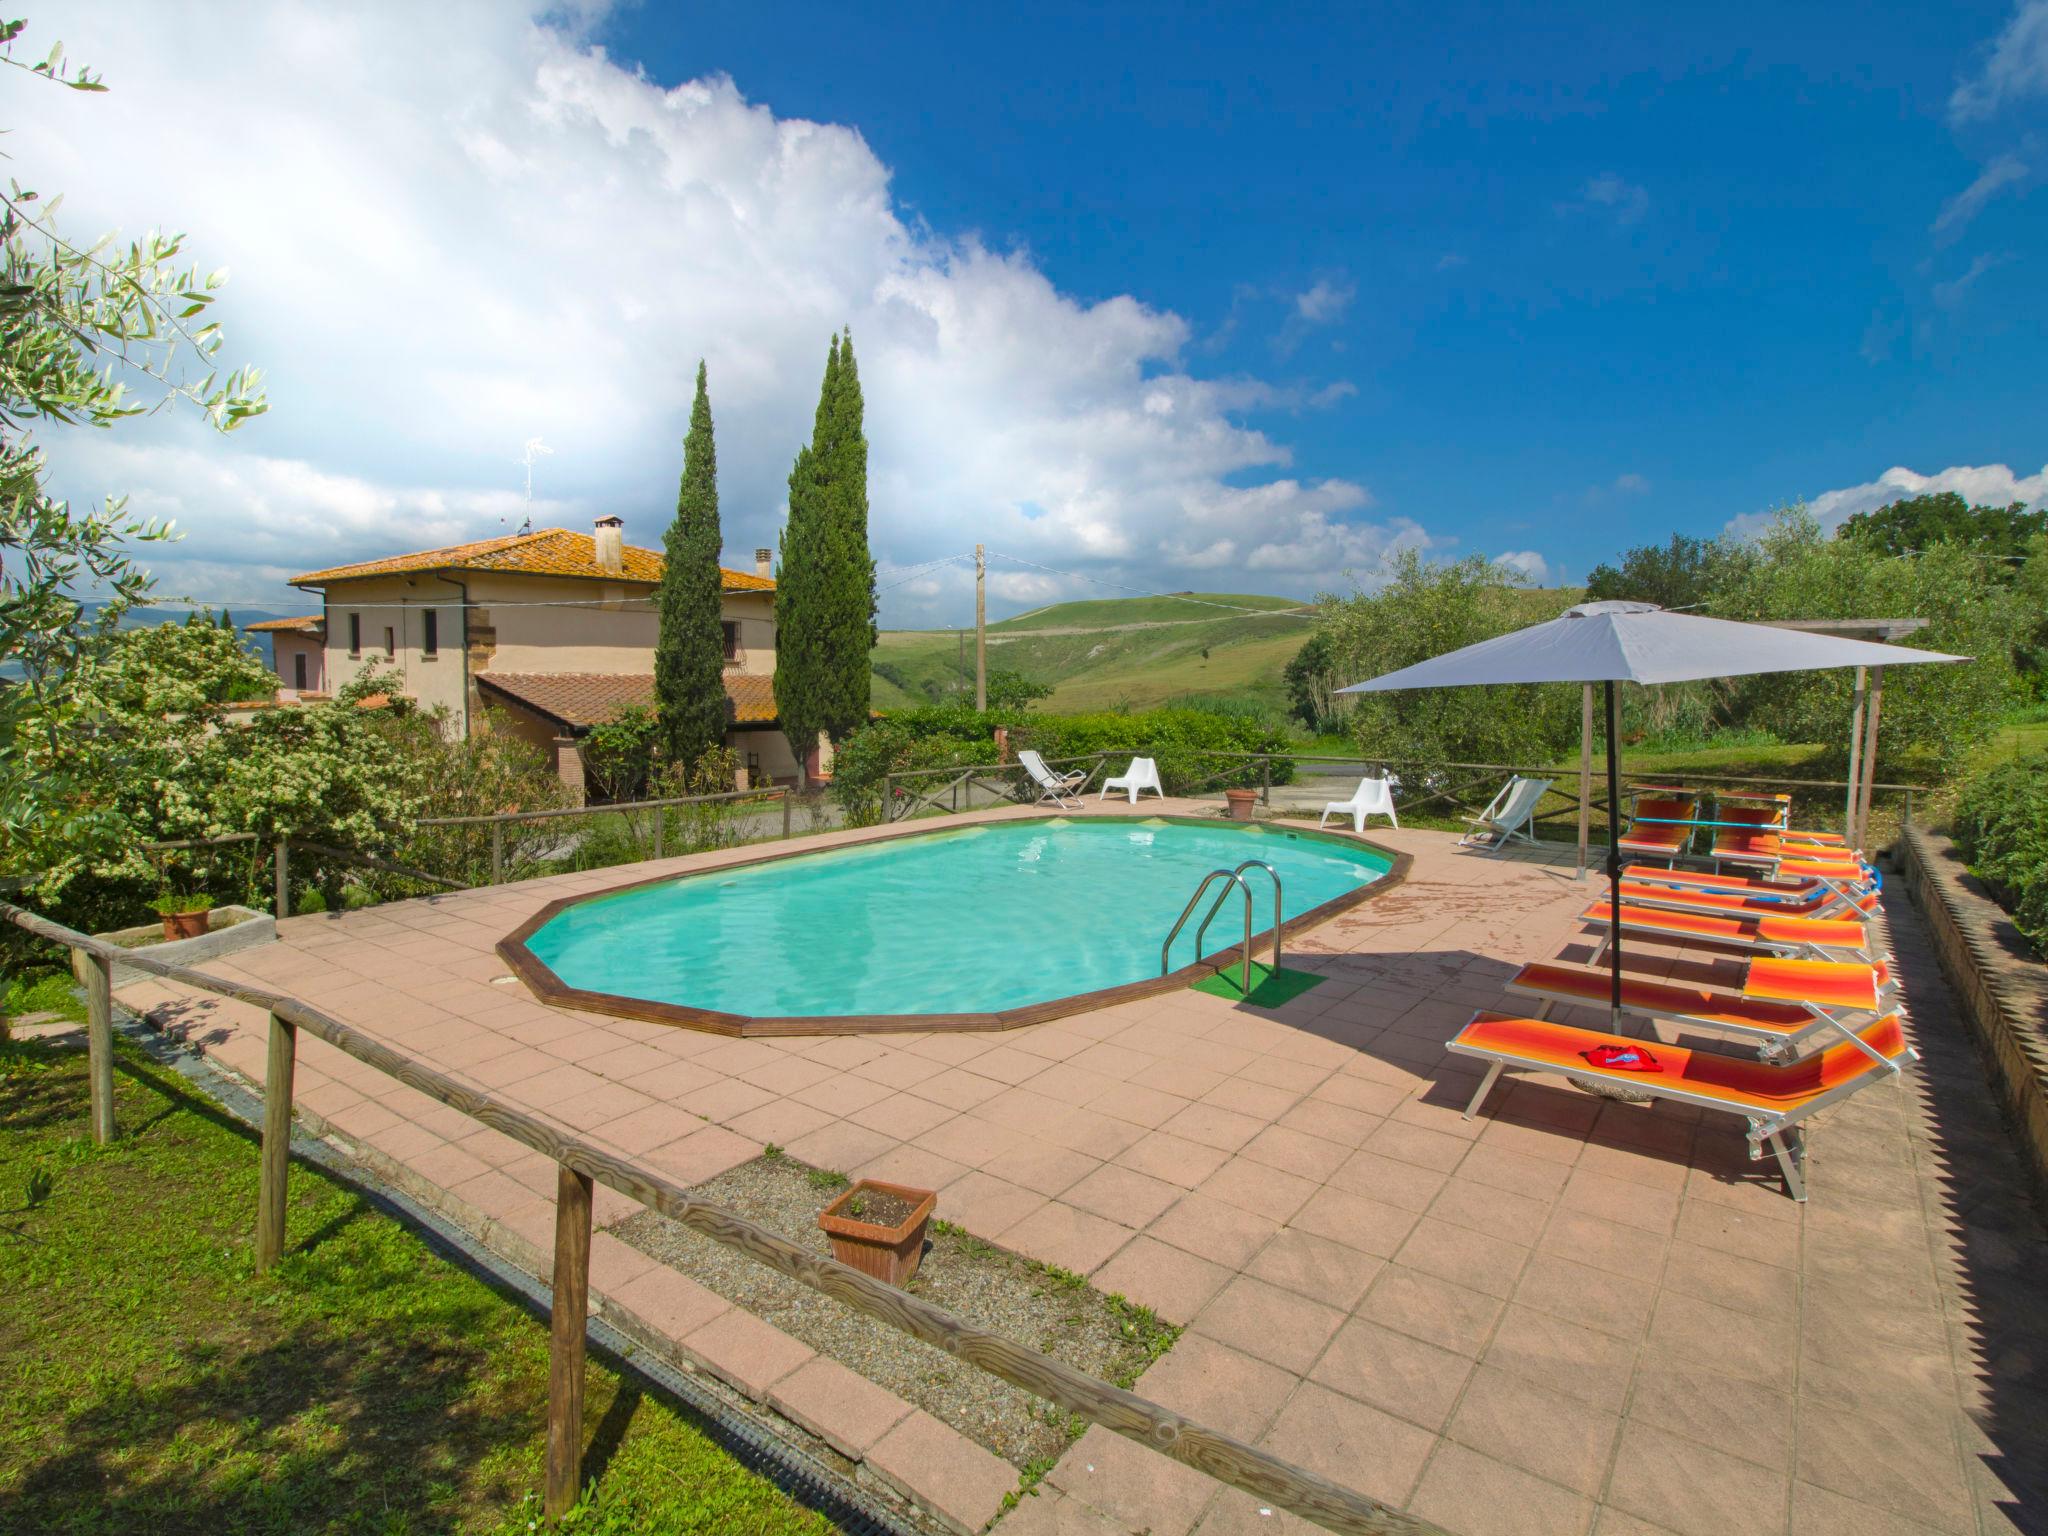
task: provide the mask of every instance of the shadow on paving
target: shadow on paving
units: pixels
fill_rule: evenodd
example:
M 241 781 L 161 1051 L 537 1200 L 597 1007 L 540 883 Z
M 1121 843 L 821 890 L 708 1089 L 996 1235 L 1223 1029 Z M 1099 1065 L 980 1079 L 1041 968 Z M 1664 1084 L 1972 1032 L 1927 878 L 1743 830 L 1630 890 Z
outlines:
M 1925 1110 L 1923 1173 L 1937 1274 L 1960 1314 L 1951 1325 L 1963 1331 L 1956 1347 L 1964 1404 L 1982 1440 L 1966 1447 L 1980 1482 L 1980 1499 L 2029 1536 L 2048 1536 L 2048 1307 L 2048 1239 L 2032 1187 L 2015 1149 L 2014 1132 L 1990 1087 L 1986 1063 L 1944 979 L 1924 921 L 1902 893 L 1888 894 L 1885 905 L 1909 1011 L 1921 1036 L 1937 1038 L 1945 1048 L 1931 1051 L 1916 1076 Z

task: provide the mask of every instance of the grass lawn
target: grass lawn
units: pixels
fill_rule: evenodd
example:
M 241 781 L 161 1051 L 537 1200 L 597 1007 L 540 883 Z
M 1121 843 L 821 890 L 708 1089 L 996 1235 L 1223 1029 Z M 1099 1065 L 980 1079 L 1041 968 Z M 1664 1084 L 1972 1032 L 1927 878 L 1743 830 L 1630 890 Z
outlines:
M 0 1530 L 45 1533 L 336 1533 L 527 1532 L 538 1516 L 545 1436 L 547 1324 L 449 1262 L 348 1189 L 310 1169 L 292 1169 L 289 1257 L 261 1278 L 251 1264 L 258 1153 L 253 1138 L 180 1081 L 123 1044 L 116 1087 L 122 1140 L 102 1151 L 89 1143 L 84 1055 L 29 1043 L 0 1047 Z M 588 1372 L 585 1472 L 596 1484 L 569 1529 L 613 1535 L 675 1532 L 822 1536 L 835 1528 L 732 1460 L 685 1409 L 643 1391 L 593 1358 Z

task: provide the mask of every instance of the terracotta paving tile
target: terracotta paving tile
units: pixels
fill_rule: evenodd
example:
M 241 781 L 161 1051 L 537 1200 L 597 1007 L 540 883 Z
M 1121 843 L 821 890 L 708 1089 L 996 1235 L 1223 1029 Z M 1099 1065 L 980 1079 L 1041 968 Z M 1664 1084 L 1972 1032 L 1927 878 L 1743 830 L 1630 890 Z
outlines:
M 1394 1257 L 1397 1264 L 1504 1299 L 1512 1294 L 1531 1250 L 1491 1234 L 1429 1216 L 1418 1223 Z
M 1427 1210 L 1444 1187 L 1448 1176 L 1441 1172 L 1386 1156 L 1368 1149 L 1353 1153 L 1328 1179 L 1330 1184 L 1373 1199 L 1419 1213 Z
M 1112 1518 L 1122 1532 L 1143 1530 L 1158 1536 L 1181 1536 L 1190 1531 L 1217 1487 L 1207 1476 L 1097 1426 L 1090 1428 L 1049 1473 L 1046 1482 Z
M 1364 1143 L 1366 1150 L 1386 1157 L 1447 1173 L 1460 1162 L 1468 1150 L 1468 1144 L 1460 1138 L 1390 1120 L 1381 1125 Z
M 1379 1258 L 1392 1257 L 1420 1219 L 1416 1213 L 1328 1185 L 1310 1198 L 1289 1222 L 1294 1227 L 1343 1244 Z
M 1264 1123 L 1253 1116 L 1203 1103 L 1196 1103 L 1181 1111 L 1162 1125 L 1159 1133 L 1168 1134 L 1227 1152 L 1235 1152 L 1265 1127 Z
M 1431 1462 L 1410 1505 L 1411 1512 L 1465 1536 L 1578 1536 L 1587 1531 L 1594 1511 L 1593 1500 L 1458 1444 L 1446 1444 Z
M 1469 1381 L 1448 1429 L 1450 1437 L 1466 1446 L 1586 1495 L 1597 1494 L 1606 1476 L 1610 1455 L 1620 1423 L 1619 1416 L 1601 1411 L 1518 1376 L 1482 1365 Z
M 681 1109 L 710 1121 L 723 1123 L 774 1101 L 775 1095 L 766 1090 L 736 1079 L 722 1079 L 706 1087 L 687 1092 L 674 1101 Z M 532 1085 L 521 1084 L 522 1093 Z
M 907 1087 L 909 1091 L 959 1110 L 977 1107 L 1008 1092 L 1015 1092 L 999 1082 L 959 1068 L 951 1068 Z
M 912 1138 L 918 1145 L 970 1167 L 981 1167 L 998 1155 L 1027 1141 L 1023 1134 L 981 1118 L 976 1113 L 957 1115 L 938 1126 Z
M 802 1365 L 769 1388 L 768 1400 L 775 1408 L 852 1460 L 860 1460 L 871 1446 L 912 1411 L 910 1404 L 832 1360 L 817 1357 Z
M 1792 1397 L 1772 1386 L 1746 1382 L 1714 1370 L 1652 1353 L 1639 1364 L 1629 1407 L 1630 1418 L 1777 1471 L 1789 1471 L 1793 1438 Z
M 656 1268 L 659 1262 L 608 1232 L 598 1231 L 592 1235 L 590 1266 L 590 1287 L 593 1294 L 592 1311 L 597 1310 L 597 1301 L 605 1295 L 615 1294 L 632 1280 Z
M 1503 1309 L 1501 1301 L 1482 1292 L 1396 1264 L 1389 1264 L 1376 1279 L 1356 1314 L 1410 1336 L 1477 1358 Z
M 1044 1139 L 1071 1150 L 1105 1161 L 1115 1158 L 1148 1134 L 1143 1127 L 1086 1109 L 1076 1109 L 1057 1116 L 1035 1130 Z
M 1695 1201 L 1687 1202 L 1680 1214 L 1675 1232 L 1679 1238 L 1754 1262 L 1795 1269 L 1800 1261 L 1797 1231 L 1778 1221 L 1748 1216 L 1733 1208 Z
M 814 1132 L 839 1123 L 836 1116 L 786 1098 L 779 1098 L 724 1122 L 729 1130 L 759 1142 L 787 1146 Z
M 1658 1235 L 1582 1213 L 1559 1210 L 1537 1244 L 1539 1250 L 1636 1279 L 1656 1281 L 1661 1271 L 1670 1242 Z
M 1186 1107 L 1188 1101 L 1176 1095 L 1127 1083 L 1117 1083 L 1101 1093 L 1084 1101 L 1086 1106 L 1101 1114 L 1139 1126 L 1147 1130 L 1155 1129 Z
M 1226 1080 L 1226 1074 L 1183 1060 L 1161 1059 L 1150 1062 L 1127 1079 L 1132 1085 L 1166 1093 L 1190 1101 L 1197 1100 Z
M 1170 1207 L 1183 1193 L 1178 1187 L 1114 1164 L 1102 1164 L 1059 1194 L 1059 1201 L 1133 1229 L 1141 1229 Z
M 742 1309 L 733 1306 L 694 1330 L 682 1341 L 684 1347 L 724 1381 L 753 1398 L 763 1399 L 770 1387 L 816 1356 L 813 1350 Z
M 1314 1101 L 1377 1117 L 1386 1117 L 1408 1097 L 1406 1088 L 1341 1072 L 1327 1078 L 1313 1090 L 1311 1097 Z
M 1894 1427 L 1867 1416 L 1803 1402 L 1798 1409 L 1797 1475 L 1801 1479 L 1942 1531 L 1965 1532 L 1975 1529 L 1974 1507 L 1952 1443 L 1940 1437 Z
M 1766 1386 L 1783 1382 L 1790 1375 L 1795 1329 L 1790 1317 L 1762 1317 L 1668 1291 L 1659 1297 L 1647 1337 L 1651 1351 Z
M 1298 1091 L 1260 1083 L 1241 1077 L 1231 1077 L 1204 1096 L 1200 1102 L 1248 1115 L 1262 1122 L 1269 1122 L 1297 1102 L 1302 1096 Z
M 942 1064 L 906 1052 L 892 1050 L 887 1054 L 867 1061 L 852 1069 L 854 1075 L 900 1090 L 913 1088 L 944 1072 L 946 1068 Z
M 713 1292 L 664 1265 L 657 1265 L 633 1277 L 610 1294 L 613 1300 L 670 1338 L 678 1342 L 731 1308 L 729 1303 Z
M 1250 1261 L 1244 1272 L 1270 1283 L 1348 1311 L 1360 1300 L 1384 1263 L 1351 1247 L 1291 1226 L 1277 1233 Z
M 1135 1142 L 1114 1159 L 1120 1164 L 1184 1188 L 1194 1188 L 1210 1176 L 1229 1158 L 1229 1153 L 1161 1131 L 1153 1131 Z
M 1310 1379 L 1434 1432 L 1440 1431 L 1475 1367 L 1471 1358 L 1358 1318 L 1353 1318 L 1340 1328 L 1310 1372 Z
M 1582 1138 L 1552 1128 L 1531 1126 L 1500 1118 L 1488 1118 L 1477 1143 L 1478 1147 L 1489 1147 L 1567 1165 L 1576 1163 L 1587 1144 Z
M 1575 1168 L 1559 1202 L 1566 1208 L 1665 1236 L 1671 1232 L 1680 1206 L 1677 1194 L 1615 1177 L 1588 1168 L 1583 1162 Z
M 1320 1187 L 1316 1182 L 1271 1168 L 1243 1157 L 1235 1157 L 1199 1186 L 1198 1193 L 1281 1222 L 1288 1220 Z
M 1198 1422 L 1248 1442 L 1255 1442 L 1296 1387 L 1297 1375 L 1197 1332 L 1190 1332 L 1143 1375 L 1139 1389 L 1147 1397 Z
M 1042 1483 L 1021 1499 L 1015 1509 L 1002 1518 L 999 1527 L 1004 1536 L 1128 1536 L 1129 1528 L 1079 1500 Z
M 1242 1274 L 1214 1297 L 1193 1322 L 1194 1331 L 1279 1367 L 1297 1377 L 1307 1372 L 1345 1316 L 1337 1309 Z
M 948 1186 L 971 1172 L 966 1167 L 913 1144 L 901 1143 L 874 1159 L 847 1171 L 850 1177 L 877 1179 L 943 1193 Z
M 1090 1276 L 1097 1290 L 1121 1295 L 1151 1308 L 1166 1320 L 1185 1326 L 1230 1278 L 1230 1270 L 1149 1236 L 1140 1233 Z
M 684 1184 L 702 1183 L 760 1154 L 760 1145 L 721 1127 L 704 1126 L 685 1137 L 640 1156 L 640 1161 Z
M 1791 1536 L 1934 1536 L 1935 1528 L 1904 1519 L 1873 1506 L 1795 1478 L 1792 1487 Z
M 1375 1408 L 1309 1382 L 1289 1401 L 1261 1442 L 1268 1450 L 1387 1503 L 1403 1504 L 1414 1487 L 1435 1440 L 1431 1434 Z
M 992 1096 L 978 1100 L 972 1096 L 954 1103 L 954 1108 L 973 1107 L 980 1118 L 1025 1135 L 1042 1136 L 1047 1125 L 1069 1112 L 1068 1106 L 1060 1100 L 1040 1094 L 1028 1088 L 1005 1088 Z M 937 1082 L 921 1086 L 918 1093 L 938 1097 L 929 1092 Z
M 943 1193 L 947 1219 L 980 1237 L 994 1240 L 1046 1203 L 1043 1195 L 976 1170 L 949 1183 Z
M 1065 1203 L 1063 1199 L 1048 1201 L 1003 1232 L 1002 1244 L 1030 1257 L 1085 1276 L 1104 1264 L 1135 1234 L 1129 1227 Z
M 1151 1236 L 1237 1271 L 1275 1234 L 1279 1225 L 1267 1219 L 1197 1194 L 1186 1195 L 1147 1228 Z
M 871 1084 L 879 1097 L 862 1104 L 841 1105 L 838 1112 L 855 1125 L 903 1140 L 913 1140 L 954 1118 L 954 1111 L 909 1093 L 888 1091 Z M 844 1087 L 848 1080 L 841 1078 L 837 1086 Z
M 1615 1506 L 1653 1521 L 1680 1536 L 1723 1536 L 1736 1531 L 1764 1536 L 1785 1531 L 1789 1480 L 1754 1465 L 1633 1421 L 1624 1426 L 1606 1499 Z
M 1462 1166 L 1460 1175 L 1450 1182 L 1429 1209 L 1429 1217 L 1490 1234 L 1526 1247 L 1535 1244 L 1551 1214 L 1550 1202 L 1520 1195 L 1464 1177 Z
M 1641 1337 L 1648 1325 L 1656 1295 L 1655 1286 L 1548 1254 L 1536 1253 L 1525 1268 L 1513 1296 L 1517 1303 L 1632 1341 Z
M 1318 1182 L 1325 1182 L 1347 1157 L 1347 1149 L 1339 1144 L 1274 1124 L 1245 1144 L 1240 1155 L 1253 1161 Z
M 1383 1122 L 1382 1117 L 1351 1109 L 1311 1096 L 1282 1115 L 1277 1125 L 1334 1142 L 1355 1150 Z
M 1577 1165 L 1614 1178 L 1672 1192 L 1685 1188 L 1691 1170 L 1681 1161 L 1654 1155 L 1637 1146 L 1618 1146 L 1592 1141 L 1587 1143 Z
M 1047 1070 L 1043 1058 L 1003 1045 L 990 1050 L 975 1058 L 971 1068 L 975 1074 L 1013 1087 L 1038 1077 Z
M 921 1410 L 913 1410 L 868 1449 L 865 1463 L 917 1506 L 962 1536 L 980 1530 L 999 1509 L 1003 1498 L 1018 1486 L 1016 1469 Z
M 790 1155 L 817 1168 L 842 1171 L 872 1160 L 898 1145 L 896 1138 L 843 1121 L 838 1121 L 794 1139 L 786 1145 Z
M 1725 1252 L 1679 1241 L 1673 1243 L 1660 1280 L 1665 1290 L 1689 1295 L 1762 1316 L 1792 1316 L 1800 1293 L 1798 1274 L 1772 1266 L 1751 1264 Z
M 1616 1414 L 1625 1406 L 1637 1351 L 1636 1343 L 1512 1303 L 1503 1313 L 1482 1358 L 1487 1365 L 1504 1370 Z

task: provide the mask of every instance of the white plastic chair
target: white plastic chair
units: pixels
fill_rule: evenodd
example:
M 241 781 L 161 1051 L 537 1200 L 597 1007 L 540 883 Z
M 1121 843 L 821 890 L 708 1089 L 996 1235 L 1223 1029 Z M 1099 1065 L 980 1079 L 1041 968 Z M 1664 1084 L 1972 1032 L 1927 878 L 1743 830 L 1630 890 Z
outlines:
M 1083 804 L 1075 793 L 1088 776 L 1078 770 L 1062 775 L 1056 774 L 1045 763 L 1041 754 L 1034 750 L 1024 749 L 1019 752 L 1019 762 L 1041 792 L 1036 803 L 1052 802 L 1064 809 L 1080 808 Z
M 1098 799 L 1102 801 L 1111 790 L 1127 790 L 1130 805 L 1137 804 L 1141 790 L 1149 788 L 1164 799 L 1164 793 L 1155 759 L 1139 757 L 1133 759 L 1124 775 L 1105 779 Z
M 1517 776 L 1511 778 L 1480 815 L 1466 818 L 1473 828 L 1459 840 L 1459 846 L 1471 846 L 1484 836 L 1486 851 L 1498 854 L 1516 837 L 1532 846 L 1538 844 L 1531 829 L 1534 809 L 1552 786 L 1553 781 Z
M 1326 803 L 1319 826 L 1324 828 L 1332 815 L 1350 814 L 1356 834 L 1364 832 L 1366 817 L 1375 814 L 1385 815 L 1397 830 L 1399 825 L 1392 797 L 1390 779 L 1369 777 L 1362 780 L 1350 801 Z

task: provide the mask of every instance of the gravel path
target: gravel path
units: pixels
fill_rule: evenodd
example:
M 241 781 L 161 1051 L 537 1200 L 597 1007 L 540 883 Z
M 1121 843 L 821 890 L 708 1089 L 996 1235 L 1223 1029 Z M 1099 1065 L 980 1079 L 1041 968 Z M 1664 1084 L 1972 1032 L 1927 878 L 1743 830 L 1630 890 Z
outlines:
M 653 1212 L 642 1212 L 614 1229 L 615 1234 L 924 1410 L 1023 1470 L 1058 1457 L 1081 1427 L 1030 1395 L 946 1353 L 900 1333 Z M 911 1291 L 970 1320 L 1112 1382 L 1127 1385 L 1171 1344 L 1178 1332 L 1142 1308 L 1110 1298 L 1078 1278 L 1042 1267 L 949 1227 L 933 1233 Z M 703 1197 L 827 1255 L 830 1244 L 816 1226 L 816 1214 L 838 1191 L 812 1182 L 814 1171 L 786 1158 L 761 1158 L 697 1187 Z

